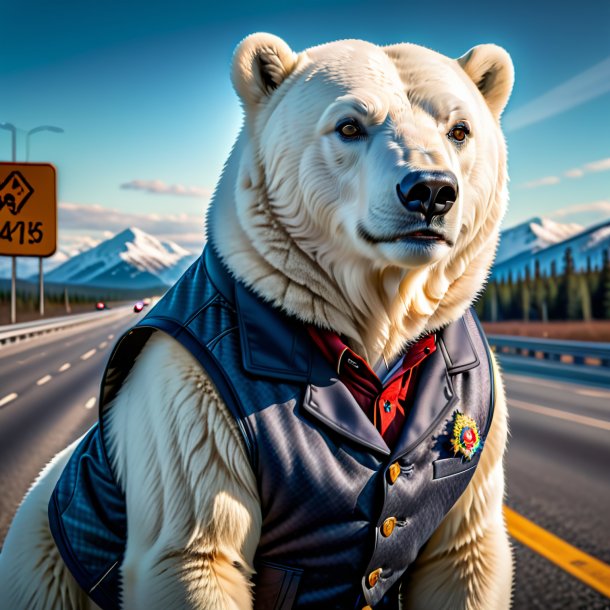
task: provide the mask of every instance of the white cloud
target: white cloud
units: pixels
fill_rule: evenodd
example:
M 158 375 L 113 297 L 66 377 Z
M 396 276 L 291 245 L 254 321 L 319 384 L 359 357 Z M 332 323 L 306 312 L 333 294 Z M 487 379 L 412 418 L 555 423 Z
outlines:
M 123 184 L 119 188 L 129 190 L 138 190 L 156 194 L 165 194 L 192 197 L 209 198 L 212 193 L 211 189 L 201 187 L 185 186 L 181 184 L 177 184 L 169 185 L 160 180 L 133 180 Z
M 604 60 L 578 75 L 561 84 L 518 108 L 506 114 L 503 120 L 503 127 L 506 132 L 511 132 L 546 119 L 566 111 L 610 91 L 610 56 Z
M 524 183 L 519 187 L 529 189 L 536 188 L 541 186 L 550 185 L 556 184 L 560 182 L 560 178 L 555 176 L 548 176 L 542 178 L 525 183 Z
M 586 172 L 598 172 L 610 170 L 610 158 L 606 158 L 604 159 L 584 165 L 583 170 Z
M 610 216 L 610 200 L 599 200 L 597 201 L 573 204 L 544 215 L 549 217 L 562 218 L 574 216 L 579 216 L 583 214 L 594 214 L 600 217 L 600 220 L 606 217 Z
M 70 232 L 66 232 L 61 235 L 59 246 L 61 251 L 69 256 L 73 256 L 79 253 L 89 249 L 99 244 L 101 240 L 90 235 L 81 235 Z
M 588 163 L 581 167 L 577 168 L 572 168 L 564 172 L 563 176 L 569 178 L 575 179 L 580 178 L 589 173 L 600 172 L 610 170 L 610 158 L 607 158 Z M 548 176 L 518 185 L 522 188 L 529 189 L 547 185 L 553 185 L 558 183 L 562 180 L 556 176 Z
M 195 252 L 203 247 L 204 239 L 204 215 L 174 214 L 145 214 L 129 212 L 105 207 L 98 204 L 80 204 L 68 202 L 60 202 L 58 218 L 60 237 L 65 236 L 71 240 L 105 239 L 131 226 L 136 227 L 161 239 L 174 241 L 186 248 Z

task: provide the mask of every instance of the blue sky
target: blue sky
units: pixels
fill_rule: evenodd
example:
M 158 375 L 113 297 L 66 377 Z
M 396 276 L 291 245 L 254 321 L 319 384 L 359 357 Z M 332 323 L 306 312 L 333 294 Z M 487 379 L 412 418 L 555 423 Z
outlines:
M 223 3 L 210 9 L 202 2 L 47 2 L 23 0 L 3 5 L 0 44 L 0 122 L 13 122 L 19 129 L 18 161 L 25 158 L 25 132 L 39 125 L 57 125 L 66 133 L 39 132 L 30 138 L 30 161 L 50 161 L 58 167 L 60 212 L 60 241 L 75 243 L 87 237 L 101 238 L 132 224 L 197 250 L 202 242 L 204 209 L 241 123 L 241 111 L 228 76 L 233 49 L 246 34 L 267 30 L 284 38 L 296 50 L 338 38 L 353 37 L 384 44 L 406 41 L 427 46 L 455 58 L 476 44 L 493 41 L 509 50 L 516 68 L 516 85 L 504 118 L 511 179 L 511 203 L 505 227 L 539 214 L 587 225 L 610 217 L 610 3 L 588 0 L 572 3 L 517 1 L 501 5 L 489 2 L 356 2 L 338 1 Z M 10 133 L 0 130 L 0 160 L 10 160 Z

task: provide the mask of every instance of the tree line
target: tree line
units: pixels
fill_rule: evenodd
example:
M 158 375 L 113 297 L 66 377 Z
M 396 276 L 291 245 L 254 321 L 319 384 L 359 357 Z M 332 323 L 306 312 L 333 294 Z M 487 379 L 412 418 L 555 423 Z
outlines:
M 554 262 L 549 274 L 541 274 L 539 261 L 535 260 L 535 270 L 533 276 L 528 266 L 522 275 L 516 279 L 511 276 L 502 280 L 490 280 L 485 290 L 480 296 L 475 306 L 480 319 L 487 321 L 520 320 L 524 321 L 575 320 L 610 319 L 610 257 L 607 249 L 603 254 L 603 262 L 600 269 L 592 269 L 589 261 L 586 268 L 576 272 L 571 248 L 567 248 L 564 254 L 563 273 L 558 274 Z

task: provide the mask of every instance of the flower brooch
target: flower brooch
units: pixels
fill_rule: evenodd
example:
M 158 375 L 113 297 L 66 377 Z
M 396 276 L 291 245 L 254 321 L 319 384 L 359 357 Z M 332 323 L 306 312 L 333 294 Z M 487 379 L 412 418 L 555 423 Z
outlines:
M 469 460 L 481 449 L 482 443 L 479 431 L 476 423 L 474 419 L 457 411 L 454 413 L 453 430 L 451 441 L 455 456 L 460 452 L 463 457 Z

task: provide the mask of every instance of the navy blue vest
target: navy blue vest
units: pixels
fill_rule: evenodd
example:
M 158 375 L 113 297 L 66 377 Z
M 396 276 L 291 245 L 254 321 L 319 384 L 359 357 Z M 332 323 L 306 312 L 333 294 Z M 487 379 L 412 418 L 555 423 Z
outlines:
M 225 401 L 242 434 L 258 484 L 263 520 L 256 557 L 255 610 L 358 609 L 368 604 L 375 608 L 397 609 L 399 580 L 472 479 L 481 452 L 469 462 L 455 456 L 450 441 L 455 412 L 473 417 L 484 439 L 492 421 L 494 389 L 489 349 L 473 311 L 438 333 L 438 349 L 421 365 L 416 394 L 401 436 L 392 451 L 308 336 L 305 326 L 264 302 L 241 283 L 234 280 L 209 246 L 201 257 L 140 323 L 118 341 L 101 384 L 100 420 L 76 449 L 59 481 L 49 504 L 50 527 L 63 558 L 79 583 L 102 609 L 118 608 L 120 593 L 119 571 L 127 535 L 124 496 L 113 475 L 104 442 L 106 407 L 119 390 L 137 355 L 153 332 L 162 331 L 175 338 L 199 361 Z

